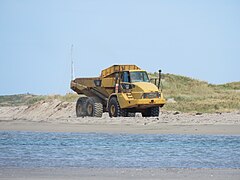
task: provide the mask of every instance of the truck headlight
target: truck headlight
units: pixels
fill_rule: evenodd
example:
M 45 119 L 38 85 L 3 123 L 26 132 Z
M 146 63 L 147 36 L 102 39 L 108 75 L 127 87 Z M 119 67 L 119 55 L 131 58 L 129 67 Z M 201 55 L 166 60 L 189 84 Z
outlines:
M 160 98 L 160 96 L 161 96 L 159 92 L 153 92 L 149 93 L 144 93 L 143 96 L 144 99 L 151 99 L 156 98 Z

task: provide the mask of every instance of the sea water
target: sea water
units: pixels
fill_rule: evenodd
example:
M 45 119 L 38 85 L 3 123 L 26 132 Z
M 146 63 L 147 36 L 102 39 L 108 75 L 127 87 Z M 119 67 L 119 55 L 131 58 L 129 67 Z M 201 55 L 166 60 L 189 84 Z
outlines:
M 46 167 L 72 167 L 95 168 L 240 168 L 240 136 L 208 135 L 170 135 L 148 134 L 118 134 L 96 133 L 54 133 L 32 132 L 20 132 L 0 131 L 0 167 L 16 167 L 23 168 Z

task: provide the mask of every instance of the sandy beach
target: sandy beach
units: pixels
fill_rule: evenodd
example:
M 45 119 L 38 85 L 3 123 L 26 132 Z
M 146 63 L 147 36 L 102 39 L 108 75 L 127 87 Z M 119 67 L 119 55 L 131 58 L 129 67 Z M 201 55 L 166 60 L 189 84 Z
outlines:
M 126 118 L 121 117 L 117 118 L 109 118 L 108 113 L 104 113 L 102 118 L 87 117 L 81 118 L 77 118 L 75 114 L 75 103 L 62 102 L 57 100 L 47 102 L 43 101 L 30 106 L 6 107 L 0 107 L 0 130 L 34 131 L 55 132 L 91 132 L 114 133 L 135 133 L 184 134 L 215 134 L 236 135 L 240 135 L 240 112 L 218 113 L 206 114 L 186 113 L 162 111 L 159 117 L 155 118 L 144 118 L 138 113 L 136 117 Z
M 227 135 L 240 135 L 240 125 L 226 124 L 186 124 L 182 125 L 178 124 L 153 123 L 146 124 L 150 120 L 143 120 L 139 120 L 143 122 L 140 124 L 133 124 L 128 121 L 124 121 L 114 122 L 108 124 L 103 122 L 98 124 L 99 123 L 88 122 L 90 123 L 82 122 L 58 122 L 60 123 L 54 122 L 43 122 L 45 121 L 34 122 L 23 120 L 16 120 L 8 122 L 1 122 L 0 130 L 5 131 L 27 131 L 50 132 L 76 132 L 87 133 L 91 132 L 102 133 L 127 133 L 146 134 L 144 133 L 151 134 L 211 134 L 218 135 L 216 134 Z M 113 119 L 116 121 L 118 119 Z

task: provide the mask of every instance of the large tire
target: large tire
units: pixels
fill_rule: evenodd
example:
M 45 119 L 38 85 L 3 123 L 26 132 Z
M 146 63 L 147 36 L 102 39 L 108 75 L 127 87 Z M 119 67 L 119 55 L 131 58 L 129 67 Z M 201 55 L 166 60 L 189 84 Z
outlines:
M 120 112 L 120 116 L 124 117 L 128 117 L 128 113 L 127 109 L 121 109 Z
M 146 109 L 143 113 L 142 111 L 142 116 L 145 117 L 158 117 L 159 116 L 160 108 L 158 107 L 153 107 Z
M 82 117 L 86 116 L 86 103 L 87 97 L 79 97 L 79 98 L 76 104 L 76 116 L 78 117 Z
M 158 107 L 152 107 L 151 110 L 151 117 L 158 117 L 160 112 L 160 108 Z
M 95 97 L 89 97 L 86 101 L 86 114 L 87 116 L 96 117 L 102 117 L 103 111 L 103 105 L 100 99 L 99 99 Z
M 146 110 L 142 112 L 142 117 L 150 117 L 150 108 L 146 109 Z
M 135 117 L 135 112 L 133 112 L 128 109 L 122 109 L 121 112 L 121 116 L 124 117 Z
M 109 102 L 108 107 L 109 116 L 112 117 L 117 117 L 124 116 L 125 112 L 125 111 L 121 109 L 117 99 L 116 97 L 112 97 Z
M 136 113 L 134 112 L 128 112 L 127 115 L 127 117 L 135 117 Z

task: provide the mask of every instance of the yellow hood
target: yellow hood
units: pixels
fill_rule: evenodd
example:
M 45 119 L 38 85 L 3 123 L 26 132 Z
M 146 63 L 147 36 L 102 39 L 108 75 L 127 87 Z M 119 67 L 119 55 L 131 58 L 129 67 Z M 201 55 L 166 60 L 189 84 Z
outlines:
M 154 92 L 158 91 L 158 90 L 157 86 L 151 83 L 147 82 L 136 82 L 132 84 L 136 85 L 135 86 L 135 91 L 150 92 Z

